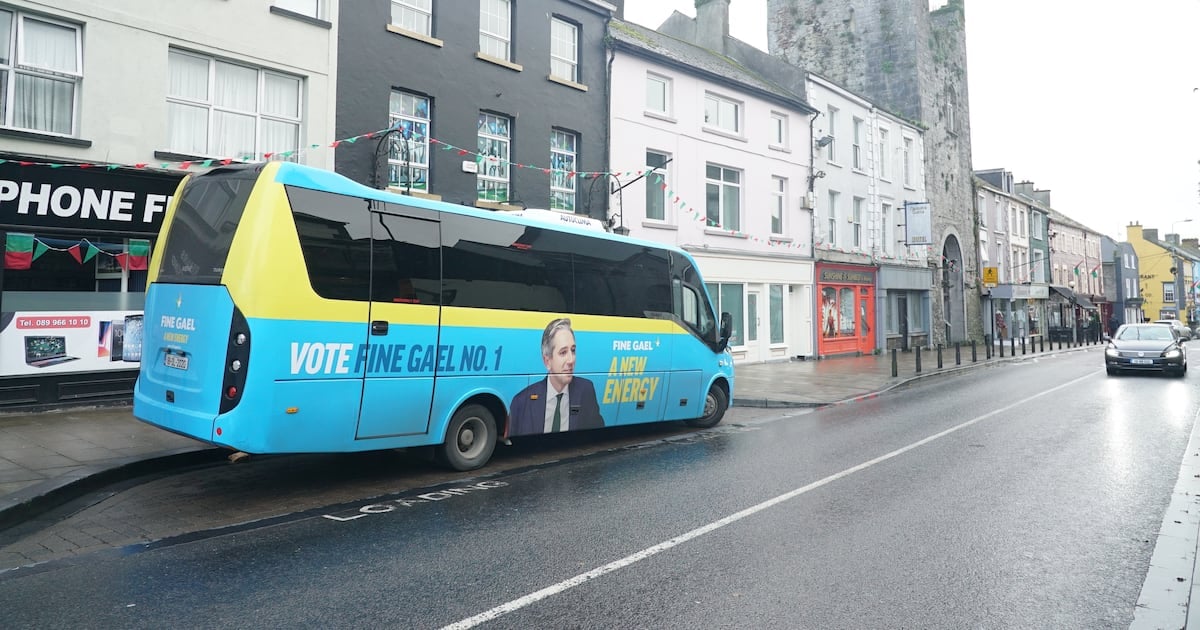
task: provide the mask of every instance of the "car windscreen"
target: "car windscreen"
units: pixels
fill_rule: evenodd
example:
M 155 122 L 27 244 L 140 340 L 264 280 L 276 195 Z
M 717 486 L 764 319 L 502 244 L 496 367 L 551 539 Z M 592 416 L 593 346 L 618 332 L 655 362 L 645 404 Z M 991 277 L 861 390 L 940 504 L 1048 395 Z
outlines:
M 1130 326 L 1125 328 L 1118 333 L 1117 339 L 1122 340 L 1171 340 L 1173 336 L 1169 328 L 1162 326 Z

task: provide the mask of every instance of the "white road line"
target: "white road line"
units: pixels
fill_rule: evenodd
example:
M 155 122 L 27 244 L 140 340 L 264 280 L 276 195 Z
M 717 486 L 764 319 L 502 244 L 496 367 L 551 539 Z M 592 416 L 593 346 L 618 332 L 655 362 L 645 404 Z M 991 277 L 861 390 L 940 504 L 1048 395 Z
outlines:
M 769 508 L 898 456 L 987 419 L 1080 382 L 1095 375 L 1097 371 L 981 415 L 918 441 L 773 498 L 620 559 L 508 602 L 476 615 L 445 626 L 441 630 L 465 630 L 497 618 L 655 555 Z

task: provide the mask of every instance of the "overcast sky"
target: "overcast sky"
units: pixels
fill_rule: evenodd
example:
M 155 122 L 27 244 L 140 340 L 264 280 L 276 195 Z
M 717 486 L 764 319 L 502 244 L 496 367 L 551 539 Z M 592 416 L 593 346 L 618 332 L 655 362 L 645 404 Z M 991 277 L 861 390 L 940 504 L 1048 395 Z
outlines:
M 975 170 L 1005 168 L 1019 181 L 1031 181 L 1040 189 L 1050 189 L 1052 206 L 1076 221 L 1123 241 L 1127 224 L 1133 220 L 1164 235 L 1175 227 L 1185 238 L 1200 235 L 1200 51 L 1200 0 L 966 0 L 969 92 L 973 163 Z M 731 0 L 731 35 L 766 50 L 766 0 Z M 654 29 L 675 10 L 694 17 L 694 0 L 625 0 L 625 19 Z M 930 0 L 934 8 L 945 0 Z

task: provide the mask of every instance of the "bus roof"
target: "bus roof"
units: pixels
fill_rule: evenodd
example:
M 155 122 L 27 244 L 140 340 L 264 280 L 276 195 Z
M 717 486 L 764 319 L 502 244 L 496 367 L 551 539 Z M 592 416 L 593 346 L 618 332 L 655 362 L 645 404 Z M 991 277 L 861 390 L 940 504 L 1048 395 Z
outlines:
M 450 212 L 516 223 L 529 226 L 542 227 L 585 234 L 592 237 L 640 245 L 679 253 L 691 258 L 684 250 L 669 244 L 616 235 L 604 230 L 600 221 L 579 215 L 568 215 L 554 211 L 531 209 L 512 211 L 494 211 L 395 193 L 366 186 L 337 173 L 323 169 L 289 162 L 276 162 L 280 165 L 275 178 L 277 183 L 381 201 L 397 203 L 442 212 Z M 573 219 L 577 217 L 583 221 L 547 221 L 543 213 L 547 212 Z

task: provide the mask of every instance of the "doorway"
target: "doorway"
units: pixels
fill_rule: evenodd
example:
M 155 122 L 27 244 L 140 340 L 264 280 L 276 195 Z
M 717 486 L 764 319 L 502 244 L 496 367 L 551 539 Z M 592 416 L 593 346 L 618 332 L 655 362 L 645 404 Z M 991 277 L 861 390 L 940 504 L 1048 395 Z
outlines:
M 896 297 L 896 304 L 898 320 L 898 330 L 900 337 L 900 349 L 907 352 L 910 349 L 909 344 L 909 331 L 908 306 L 907 295 L 901 294 Z

